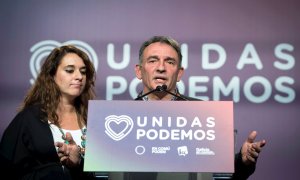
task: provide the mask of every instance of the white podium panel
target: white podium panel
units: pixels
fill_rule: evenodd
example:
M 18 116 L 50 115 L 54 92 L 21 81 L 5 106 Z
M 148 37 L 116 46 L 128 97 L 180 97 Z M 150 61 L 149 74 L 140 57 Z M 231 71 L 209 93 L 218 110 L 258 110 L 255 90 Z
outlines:
M 86 149 L 84 171 L 113 172 L 226 172 L 230 173 L 234 171 L 234 148 L 233 105 L 233 101 L 127 101 L 110 101 L 94 100 L 89 102 Z

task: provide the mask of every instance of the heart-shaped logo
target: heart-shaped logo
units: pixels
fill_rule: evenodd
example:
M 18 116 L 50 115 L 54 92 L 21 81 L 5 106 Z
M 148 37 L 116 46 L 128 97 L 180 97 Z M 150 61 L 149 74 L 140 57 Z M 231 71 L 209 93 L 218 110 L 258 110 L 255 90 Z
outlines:
M 124 115 L 118 116 L 114 115 L 110 115 L 105 118 L 106 122 L 105 123 L 105 129 L 106 134 L 112 138 L 113 140 L 118 141 L 122 139 L 128 135 L 131 131 L 133 127 L 133 120 L 128 116 Z

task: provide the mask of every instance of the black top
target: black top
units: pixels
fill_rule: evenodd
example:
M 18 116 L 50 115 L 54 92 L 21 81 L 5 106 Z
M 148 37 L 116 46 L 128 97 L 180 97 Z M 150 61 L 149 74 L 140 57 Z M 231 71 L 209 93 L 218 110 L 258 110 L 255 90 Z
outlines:
M 52 134 L 49 124 L 40 120 L 44 117 L 46 117 L 41 111 L 39 106 L 33 106 L 28 108 L 27 108 L 16 115 L 3 134 L 0 145 L 0 162 L 1 176 L 5 175 L 11 179 L 32 179 L 36 180 L 41 179 L 61 180 L 84 179 L 86 178 L 87 174 L 83 172 L 83 163 L 78 167 L 70 169 L 62 166 L 56 151 Z

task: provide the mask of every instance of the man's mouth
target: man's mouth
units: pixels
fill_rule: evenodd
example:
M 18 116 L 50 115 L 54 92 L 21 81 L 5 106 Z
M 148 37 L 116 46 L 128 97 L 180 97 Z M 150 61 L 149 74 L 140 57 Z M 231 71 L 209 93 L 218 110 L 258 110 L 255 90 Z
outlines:
M 158 83 L 165 83 L 167 80 L 167 78 L 163 77 L 155 77 L 154 80 Z

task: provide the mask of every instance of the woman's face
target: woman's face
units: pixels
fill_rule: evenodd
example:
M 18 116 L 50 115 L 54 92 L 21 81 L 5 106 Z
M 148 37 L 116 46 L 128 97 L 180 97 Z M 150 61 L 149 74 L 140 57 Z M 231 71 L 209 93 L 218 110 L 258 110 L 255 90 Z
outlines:
M 77 54 L 73 53 L 67 53 L 62 59 L 57 69 L 54 79 L 59 88 L 61 92 L 62 98 L 65 98 L 69 100 L 73 100 L 80 95 L 83 91 L 85 87 L 86 83 L 86 67 L 82 59 Z

